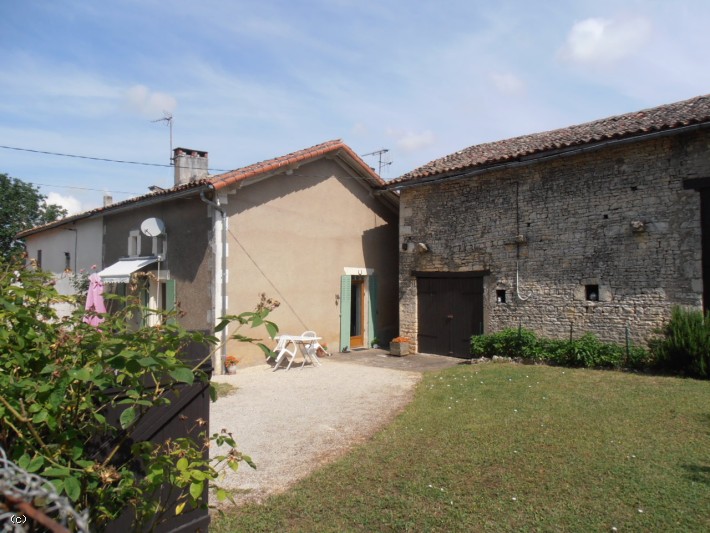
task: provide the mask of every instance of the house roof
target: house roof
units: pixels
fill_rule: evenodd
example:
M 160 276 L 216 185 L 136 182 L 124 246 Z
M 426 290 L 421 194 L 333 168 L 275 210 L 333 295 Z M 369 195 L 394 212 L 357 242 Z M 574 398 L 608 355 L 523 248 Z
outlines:
M 212 189 L 219 190 L 255 177 L 265 177 L 295 168 L 304 163 L 324 157 L 338 157 L 356 171 L 368 185 L 376 189 L 382 188 L 385 183 L 356 153 L 341 140 L 332 140 L 311 147 L 214 176 L 194 181 L 167 189 L 163 189 L 74 215 L 40 226 L 19 232 L 15 238 L 21 238 L 83 219 L 100 216 L 119 210 L 138 206 L 148 202 L 169 200 L 177 196 L 183 196 L 192 192 L 196 193 L 203 189 Z M 385 193 L 391 195 L 391 191 Z
M 504 140 L 472 146 L 428 163 L 388 183 L 388 187 L 411 182 L 428 181 L 428 178 L 460 173 L 472 170 L 481 169 L 546 154 L 584 146 L 589 146 L 611 140 L 631 139 L 646 135 L 695 125 L 710 124 L 710 94 L 683 101 L 554 130 L 522 136 Z
M 18 233 L 15 237 L 20 238 L 51 229 L 84 219 L 100 216 L 121 209 L 129 207 L 133 204 L 140 204 L 150 200 L 161 201 L 164 196 L 166 200 L 179 194 L 184 194 L 194 189 L 198 191 L 202 188 L 209 186 L 208 180 L 204 179 L 184 184 L 167 189 L 158 190 L 144 195 L 133 197 L 123 201 L 113 203 L 107 206 L 101 207 L 86 211 L 39 226 L 28 229 Z
M 211 184 L 218 190 L 253 177 L 274 173 L 296 167 L 308 161 L 330 155 L 338 155 L 358 167 L 369 184 L 376 187 L 383 186 L 385 182 L 354 152 L 341 140 L 332 140 L 318 145 L 254 164 L 219 175 L 210 178 Z

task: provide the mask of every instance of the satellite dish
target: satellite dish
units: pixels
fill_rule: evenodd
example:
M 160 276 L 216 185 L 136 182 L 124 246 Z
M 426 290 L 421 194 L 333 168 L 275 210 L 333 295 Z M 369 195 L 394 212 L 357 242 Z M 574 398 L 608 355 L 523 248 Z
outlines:
M 142 222 L 140 229 L 143 234 L 148 237 L 157 237 L 165 233 L 165 225 L 163 221 L 158 218 L 153 217 L 147 219 Z

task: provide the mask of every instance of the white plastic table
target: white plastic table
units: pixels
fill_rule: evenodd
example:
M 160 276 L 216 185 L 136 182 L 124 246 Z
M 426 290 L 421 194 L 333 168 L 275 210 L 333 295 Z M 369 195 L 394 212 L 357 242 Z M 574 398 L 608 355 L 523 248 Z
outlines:
M 302 355 L 303 359 L 302 368 L 308 360 L 315 366 L 321 366 L 321 362 L 316 354 L 317 349 L 312 345 L 323 337 L 317 337 L 297 335 L 283 335 L 275 337 L 278 342 L 276 349 L 278 352 L 273 370 L 275 371 L 288 354 L 290 360 L 286 370 L 290 369 L 298 350 Z M 289 343 L 294 345 L 292 350 L 289 349 Z

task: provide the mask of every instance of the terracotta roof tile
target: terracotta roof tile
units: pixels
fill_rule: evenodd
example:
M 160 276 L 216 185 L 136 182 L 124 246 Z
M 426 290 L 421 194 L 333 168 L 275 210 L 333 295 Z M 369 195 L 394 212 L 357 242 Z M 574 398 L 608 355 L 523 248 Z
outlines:
M 388 183 L 388 185 L 420 180 L 429 177 L 509 162 L 545 152 L 592 144 L 612 139 L 630 138 L 650 133 L 710 122 L 710 95 L 703 95 L 687 100 L 568 127 L 499 141 L 472 146 L 426 164 Z
M 110 205 L 89 210 L 20 232 L 16 236 L 16 238 L 22 238 L 29 235 L 79 220 L 106 213 L 109 213 L 114 210 L 155 197 L 168 196 L 192 189 L 198 189 L 210 185 L 208 179 L 202 179 L 183 184 L 167 189 L 163 189 L 110 204 Z
M 384 186 L 384 181 L 356 154 L 345 144 L 340 140 L 332 140 L 314 146 L 268 160 L 257 163 L 219 175 L 210 178 L 209 180 L 216 190 L 256 176 L 269 173 L 301 164 L 306 161 L 319 158 L 330 153 L 335 153 L 342 151 L 363 168 L 372 185 Z
M 376 188 L 384 187 L 385 182 L 349 147 L 340 140 L 332 140 L 324 143 L 265 161 L 257 163 L 221 174 L 194 181 L 167 189 L 157 191 L 135 197 L 103 207 L 84 212 L 18 233 L 16 237 L 21 238 L 32 234 L 96 215 L 109 214 L 111 211 L 155 197 L 168 196 L 192 189 L 198 189 L 208 186 L 218 190 L 255 176 L 268 173 L 306 162 L 306 161 L 319 158 L 330 153 L 343 155 L 361 168 L 369 184 Z

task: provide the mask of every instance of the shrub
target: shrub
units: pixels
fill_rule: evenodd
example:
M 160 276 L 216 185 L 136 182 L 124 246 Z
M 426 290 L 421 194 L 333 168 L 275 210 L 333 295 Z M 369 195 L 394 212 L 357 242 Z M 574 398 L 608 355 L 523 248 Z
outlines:
M 710 313 L 703 315 L 702 311 L 673 307 L 670 321 L 657 332 L 660 336 L 652 340 L 649 345 L 656 359 L 658 367 L 664 370 L 683 372 L 689 375 L 704 378 L 708 378 L 710 374 Z
M 137 298 L 122 299 L 123 306 L 117 313 L 104 315 L 102 326 L 94 327 L 83 322 L 85 311 L 78 309 L 72 315 L 59 320 L 52 304 L 69 299 L 58 295 L 49 274 L 17 264 L 0 264 L 0 439 L 9 459 L 25 470 L 47 478 L 61 494 L 65 494 L 78 510 L 89 510 L 90 521 L 98 532 L 130 506 L 135 512 L 134 530 L 147 530 L 157 525 L 167 510 L 162 501 L 153 496 L 166 487 L 177 497 L 176 514 L 202 505 L 203 488 L 217 480 L 216 462 L 235 470 L 242 461 L 253 464 L 250 459 L 237 451 L 231 434 L 207 434 L 204 420 L 185 420 L 190 436 L 155 442 L 142 441 L 138 426 L 154 408 L 167 405 L 182 386 L 208 379 L 200 364 L 193 366 L 179 357 L 188 343 L 215 345 L 217 338 L 188 331 L 166 319 L 159 326 L 134 329 L 131 315 L 149 311 L 137 304 Z M 238 333 L 241 325 L 264 326 L 272 335 L 277 326 L 265 319 L 268 309 L 225 318 L 218 328 L 235 321 L 240 324 L 232 338 L 254 342 Z M 229 451 L 212 462 L 204 455 L 212 440 L 215 445 L 227 444 Z M 224 490 L 217 489 L 218 499 L 228 496 Z M 217 391 L 211 390 L 213 400 Z
M 625 346 L 603 342 L 590 333 L 574 340 L 561 340 L 538 337 L 530 330 L 520 329 L 507 329 L 497 333 L 471 337 L 471 354 L 474 358 L 499 356 L 500 357 L 518 357 L 564 366 L 598 368 L 644 368 L 650 366 L 652 359 L 647 351 L 641 348 L 630 347 L 628 355 Z
M 569 341 L 563 341 L 555 354 L 559 359 L 556 363 L 574 367 L 603 368 L 618 368 L 622 366 L 625 356 L 625 351 L 624 347 L 618 345 L 600 342 L 598 338 L 591 334 L 586 334 L 580 338 Z
M 538 347 L 538 341 L 534 332 L 522 328 L 517 329 L 506 329 L 499 332 L 487 335 L 473 336 L 471 339 L 471 353 L 474 358 L 499 356 L 500 357 L 520 357 L 538 360 L 542 355 Z

